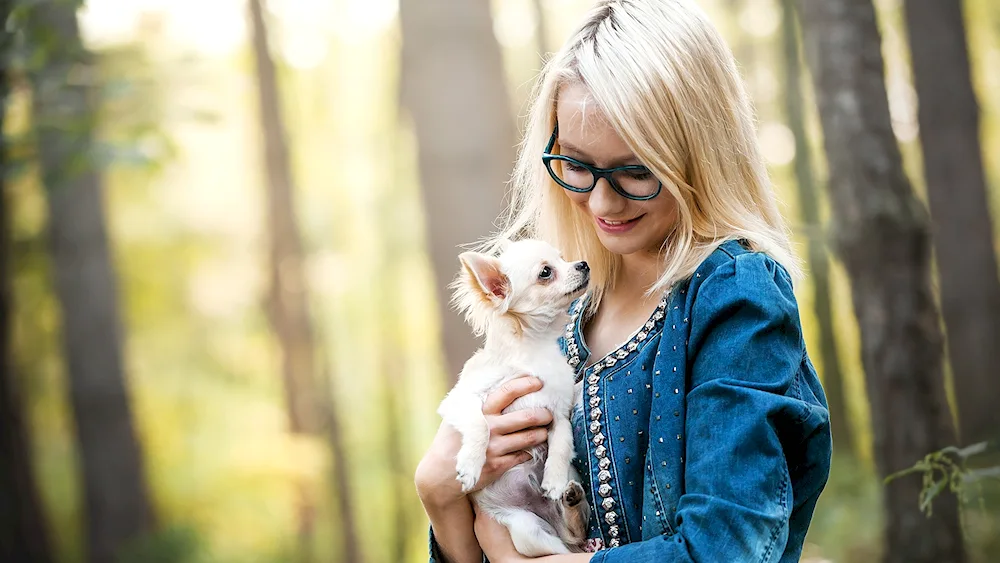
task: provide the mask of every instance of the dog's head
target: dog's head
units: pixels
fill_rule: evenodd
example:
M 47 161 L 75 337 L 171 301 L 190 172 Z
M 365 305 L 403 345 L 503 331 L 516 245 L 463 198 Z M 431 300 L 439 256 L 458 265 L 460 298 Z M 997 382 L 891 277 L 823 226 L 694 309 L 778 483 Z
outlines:
M 484 334 L 499 318 L 508 320 L 517 335 L 527 334 L 541 337 L 559 333 L 565 321 L 565 314 L 571 302 L 585 292 L 590 278 L 589 267 L 585 261 L 571 262 L 564 261 L 559 252 L 549 244 L 538 240 L 523 240 L 507 244 L 498 258 L 474 252 L 465 252 L 459 256 L 462 266 L 461 274 L 452 286 L 455 290 L 453 303 L 463 312 L 477 335 Z

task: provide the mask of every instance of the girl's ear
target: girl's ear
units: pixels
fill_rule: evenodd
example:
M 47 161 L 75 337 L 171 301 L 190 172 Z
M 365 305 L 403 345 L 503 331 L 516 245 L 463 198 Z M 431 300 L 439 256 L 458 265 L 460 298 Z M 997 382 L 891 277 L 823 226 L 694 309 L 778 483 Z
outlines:
M 511 290 L 509 278 L 502 272 L 499 261 L 495 258 L 474 252 L 464 252 L 458 257 L 469 276 L 470 280 L 483 297 L 487 299 L 495 305 L 507 299 Z

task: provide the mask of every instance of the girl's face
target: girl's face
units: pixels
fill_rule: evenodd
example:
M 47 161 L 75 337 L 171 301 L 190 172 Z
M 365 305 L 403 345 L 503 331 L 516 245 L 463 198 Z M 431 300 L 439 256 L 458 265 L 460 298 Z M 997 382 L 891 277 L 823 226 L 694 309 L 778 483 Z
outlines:
M 591 191 L 584 193 L 562 190 L 589 218 L 602 244 L 613 253 L 627 255 L 644 252 L 657 253 L 675 224 L 677 212 L 675 202 L 664 187 L 656 197 L 643 201 L 631 200 L 617 193 L 603 177 Z M 571 84 L 560 88 L 557 107 L 559 153 L 595 167 L 604 168 L 644 164 L 639 161 L 593 102 L 586 88 L 579 84 Z

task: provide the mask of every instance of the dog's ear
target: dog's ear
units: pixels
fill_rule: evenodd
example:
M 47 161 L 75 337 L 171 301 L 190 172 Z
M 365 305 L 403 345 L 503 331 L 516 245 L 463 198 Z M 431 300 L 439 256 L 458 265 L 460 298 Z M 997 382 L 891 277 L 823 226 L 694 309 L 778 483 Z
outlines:
M 499 261 L 495 258 L 474 252 L 464 252 L 458 257 L 469 276 L 470 280 L 485 297 L 495 304 L 506 300 L 510 293 L 510 280 L 501 270 Z

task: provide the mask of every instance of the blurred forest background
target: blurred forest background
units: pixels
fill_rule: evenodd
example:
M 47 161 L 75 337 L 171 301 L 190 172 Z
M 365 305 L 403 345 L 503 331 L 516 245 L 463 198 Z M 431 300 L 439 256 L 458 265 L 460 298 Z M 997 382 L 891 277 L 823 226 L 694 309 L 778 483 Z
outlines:
M 501 208 L 527 97 L 546 53 L 556 50 L 591 2 L 585 0 L 0 0 L 3 22 L 3 193 L 0 265 L 3 355 L 0 377 L 0 560 L 7 562 L 387 562 L 426 560 L 427 523 L 412 487 L 412 471 L 439 423 L 434 409 L 475 344 L 461 320 L 442 305 L 443 287 L 457 267 L 458 246 L 487 234 Z M 817 508 L 802 560 L 811 562 L 1000 561 L 1000 478 L 994 445 L 1000 431 L 1000 287 L 994 250 L 1000 231 L 1000 7 L 997 0 L 700 0 L 735 52 L 758 111 L 760 141 L 810 275 L 797 289 L 806 338 L 830 399 L 837 450 L 830 482 Z M 883 484 L 884 477 L 920 462 L 930 477 L 911 475 Z

